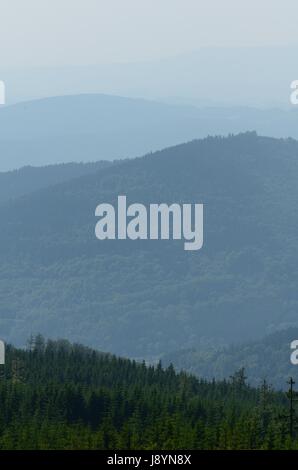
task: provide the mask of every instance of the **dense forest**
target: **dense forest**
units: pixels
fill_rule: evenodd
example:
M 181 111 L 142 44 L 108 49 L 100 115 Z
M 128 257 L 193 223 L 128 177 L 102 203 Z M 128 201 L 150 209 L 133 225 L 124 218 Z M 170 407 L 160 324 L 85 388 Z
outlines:
M 35 191 L 0 205 L 0 334 L 7 341 L 22 347 L 30 334 L 39 332 L 51 338 L 62 337 L 126 357 L 154 360 L 166 353 L 192 347 L 205 340 L 217 345 L 236 343 L 259 338 L 277 328 L 297 325 L 298 291 L 297 206 L 294 201 L 298 199 L 298 142 L 291 139 L 283 140 L 259 137 L 254 132 L 226 138 L 212 137 L 169 148 L 144 157 L 125 161 L 58 184 Z M 139 202 L 147 206 L 152 203 L 204 203 L 204 246 L 197 252 L 185 252 L 181 240 L 120 240 L 98 241 L 94 232 L 96 223 L 95 210 L 98 204 L 106 202 L 114 205 L 121 194 L 126 194 L 128 204 Z
M 183 370 L 195 375 L 205 378 L 209 380 L 215 378 L 219 380 L 229 377 L 235 371 L 244 367 L 250 384 L 256 386 L 265 378 L 276 389 L 285 389 L 287 379 L 290 375 L 298 382 L 298 371 L 297 366 L 292 364 L 290 360 L 291 352 L 290 346 L 293 340 L 298 339 L 298 328 L 287 328 L 287 329 L 275 332 L 259 340 L 222 347 L 218 347 L 210 342 L 199 345 L 195 348 L 186 349 L 167 354 L 162 359 L 163 366 L 167 366 L 173 364 L 177 370 Z
M 26 349 L 7 348 L 6 365 L 1 369 L 0 392 L 0 449 L 175 449 L 283 449 L 298 448 L 298 439 L 289 437 L 288 400 L 285 394 L 274 392 L 265 381 L 257 389 L 247 385 L 244 370 L 239 370 L 228 381 L 210 382 L 198 379 L 183 372 L 176 373 L 171 365 L 165 369 L 159 364 L 152 366 L 98 352 L 80 345 L 73 345 L 64 340 L 46 342 L 41 335 L 30 339 Z
M 38 190 L 44 188 L 76 178 L 99 170 L 106 167 L 111 164 L 111 162 L 103 161 L 92 163 L 71 163 L 51 165 L 40 167 L 27 166 L 16 170 L 5 172 L 0 172 L 0 204 L 4 203 L 10 200 L 20 197 Z

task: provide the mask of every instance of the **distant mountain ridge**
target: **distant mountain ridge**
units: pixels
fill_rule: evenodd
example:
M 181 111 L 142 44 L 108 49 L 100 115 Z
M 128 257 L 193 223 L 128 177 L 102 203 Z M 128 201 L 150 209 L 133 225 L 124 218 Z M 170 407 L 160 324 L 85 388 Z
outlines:
M 100 93 L 123 96 L 140 97 L 162 101 L 197 104 L 201 106 L 228 106 L 285 107 L 289 106 L 290 83 L 297 78 L 297 67 L 294 59 L 298 54 L 298 46 L 273 46 L 243 47 L 239 45 L 235 47 L 203 47 L 192 52 L 164 58 L 130 63 L 111 63 L 86 66 L 78 66 L 31 68 L 1 70 L 1 79 L 9 83 L 8 103 L 45 97 L 69 94 L 76 95 L 82 93 Z
M 198 108 L 194 106 L 171 105 L 160 102 L 99 94 L 81 95 L 73 96 L 62 96 L 21 103 L 0 109 L 0 171 L 6 171 L 29 165 L 38 166 L 71 162 L 84 162 L 136 157 L 157 150 L 209 135 L 226 135 L 250 130 L 265 135 L 276 137 L 298 137 L 297 119 L 298 113 L 296 109 L 285 111 L 275 109 L 261 110 L 250 108 Z
M 275 332 L 259 340 L 220 348 L 211 344 L 187 350 L 183 350 L 171 353 L 165 356 L 162 361 L 165 366 L 172 363 L 177 370 L 183 370 L 202 378 L 219 380 L 228 379 L 235 371 L 244 367 L 248 382 L 253 385 L 259 385 L 264 379 L 276 389 L 288 389 L 287 381 L 291 375 L 297 381 L 298 379 L 298 367 L 290 362 L 290 358 L 292 351 L 290 346 L 293 341 L 298 339 L 298 327 Z

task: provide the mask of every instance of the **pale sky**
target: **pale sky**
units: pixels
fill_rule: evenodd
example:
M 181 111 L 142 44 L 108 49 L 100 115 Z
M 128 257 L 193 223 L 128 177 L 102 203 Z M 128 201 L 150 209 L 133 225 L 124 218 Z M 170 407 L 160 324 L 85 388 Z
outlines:
M 0 0 L 0 68 L 17 67 L 76 65 L 99 64 L 105 62 L 125 62 L 155 59 L 193 51 L 205 46 L 250 46 L 273 45 L 298 45 L 298 0 L 108 0 Z

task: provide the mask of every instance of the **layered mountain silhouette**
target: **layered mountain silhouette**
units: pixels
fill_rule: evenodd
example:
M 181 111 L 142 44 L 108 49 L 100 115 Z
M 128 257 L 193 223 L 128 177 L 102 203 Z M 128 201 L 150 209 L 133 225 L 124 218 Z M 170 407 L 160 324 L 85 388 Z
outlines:
M 6 96 L 9 103 L 50 96 L 85 93 L 101 93 L 161 100 L 212 106 L 224 105 L 229 106 L 255 106 L 260 107 L 289 106 L 290 83 L 297 78 L 297 67 L 294 59 L 298 54 L 298 46 L 270 46 L 244 47 L 240 46 L 234 47 L 204 47 L 192 52 L 155 60 L 126 63 L 110 63 L 86 66 L 51 67 L 15 69 L 1 69 L 1 79 L 10 85 Z
M 45 188 L 2 204 L 0 208 L 0 257 L 1 265 L 0 288 L 0 332 L 4 339 L 21 345 L 31 333 L 40 332 L 50 337 L 62 337 L 96 346 L 100 349 L 130 356 L 152 358 L 171 351 L 195 346 L 199 341 L 207 340 L 215 344 L 240 342 L 262 336 L 273 329 L 297 324 L 298 250 L 297 246 L 298 218 L 297 202 L 298 198 L 298 142 L 291 139 L 283 140 L 259 137 L 253 132 L 225 138 L 211 137 L 176 146 L 139 158 L 121 162 L 69 181 Z M 116 204 L 118 194 L 126 195 L 129 203 L 203 203 L 205 207 L 205 224 L 204 245 L 201 251 L 185 252 L 181 241 L 119 240 L 100 241 L 95 238 L 94 230 L 96 222 L 94 212 L 97 205 L 104 202 Z
M 56 97 L 21 103 L 0 109 L 0 171 L 12 170 L 27 165 L 41 166 L 45 165 L 70 162 L 84 162 L 135 157 L 189 140 L 210 135 L 224 135 L 255 130 L 262 134 L 277 137 L 298 137 L 297 122 L 298 111 L 294 108 L 288 111 L 275 109 L 261 110 L 250 108 L 198 108 L 194 106 L 170 105 L 153 101 L 98 94 Z

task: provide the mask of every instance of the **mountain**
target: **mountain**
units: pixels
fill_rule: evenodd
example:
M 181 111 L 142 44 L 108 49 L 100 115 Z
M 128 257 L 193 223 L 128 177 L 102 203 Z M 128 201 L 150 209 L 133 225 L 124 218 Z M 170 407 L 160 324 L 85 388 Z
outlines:
M 288 388 L 287 382 L 291 376 L 298 382 L 298 367 L 290 362 L 290 358 L 292 351 L 290 346 L 293 341 L 298 339 L 298 327 L 278 331 L 259 340 L 219 348 L 215 345 L 209 344 L 201 345 L 201 347 L 178 351 L 167 355 L 162 359 L 165 366 L 172 364 L 179 370 L 183 370 L 205 379 L 210 380 L 214 378 L 218 380 L 227 379 L 237 370 L 240 370 L 243 366 L 249 383 L 255 386 L 259 385 L 264 379 L 276 389 L 284 389 Z
M 294 59 L 298 54 L 297 46 L 217 47 L 203 47 L 190 53 L 176 55 L 155 60 L 130 63 L 111 63 L 87 66 L 74 66 L 51 68 L 44 67 L 40 68 L 7 69 L 1 68 L 1 79 L 7 83 L 7 103 L 13 103 L 51 96 L 71 94 L 76 95 L 84 93 L 96 94 L 100 93 L 166 101 L 176 103 L 189 103 L 201 106 L 222 106 L 277 107 L 289 107 L 290 83 L 297 78 L 297 67 Z
M 0 173 L 0 204 L 7 201 L 52 185 L 66 181 L 98 170 L 106 167 L 111 164 L 111 162 L 101 161 L 100 162 L 90 163 L 74 163 L 55 165 L 51 165 L 43 167 L 32 167 L 28 166 L 14 171 Z
M 199 341 L 211 341 L 215 344 L 241 342 L 257 338 L 282 327 L 297 325 L 298 248 L 297 244 L 298 216 L 297 202 L 298 196 L 298 142 L 291 139 L 281 140 L 257 136 L 254 132 L 227 137 L 211 137 L 176 146 L 143 157 L 122 162 L 70 181 L 40 190 L 0 206 L 0 331 L 3 338 L 21 345 L 30 334 L 40 332 L 53 338 L 61 336 L 125 356 L 153 358 L 179 349 L 195 347 Z M 161 240 L 97 240 L 94 232 L 96 223 L 95 208 L 102 202 L 115 204 L 120 194 L 127 196 L 128 203 L 204 203 L 204 246 L 200 251 L 184 251 L 183 241 Z
M 104 95 L 80 95 L 49 98 L 0 108 L 0 152 L 1 156 L 0 171 L 6 171 L 29 165 L 39 166 L 69 162 L 84 162 L 134 157 L 199 137 L 205 137 L 209 135 L 224 135 L 250 130 L 255 130 L 264 135 L 298 138 L 297 121 L 298 113 L 296 109 L 285 111 L 276 109 L 262 110 L 250 108 L 198 108 L 194 106 L 170 105 L 158 102 Z
M 241 374 L 236 374 L 231 382 L 208 383 L 182 373 L 176 374 L 173 368 L 163 369 L 160 364 L 154 367 L 98 352 L 79 345 L 73 345 L 64 340 L 45 342 L 42 337 L 31 338 L 28 350 L 21 350 L 8 346 L 6 366 L 1 371 L 0 392 L 2 407 L 0 426 L 0 450 L 88 449 L 123 450 L 156 449 L 161 450 L 192 449 L 282 449 L 297 448 L 297 439 L 291 440 L 283 418 L 287 412 L 287 401 L 283 395 L 267 389 L 253 389 L 247 386 Z

